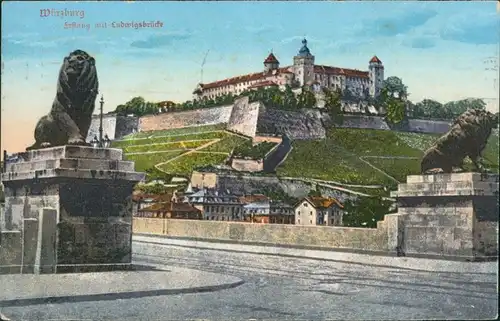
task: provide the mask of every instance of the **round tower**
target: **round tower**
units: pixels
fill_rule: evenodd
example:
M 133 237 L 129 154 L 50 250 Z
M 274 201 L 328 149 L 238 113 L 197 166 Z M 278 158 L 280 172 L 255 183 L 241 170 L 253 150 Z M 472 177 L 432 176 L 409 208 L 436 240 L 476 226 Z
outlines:
M 268 57 L 264 60 L 264 68 L 265 72 L 268 72 L 279 68 L 279 62 L 275 56 L 274 55 L 272 51 L 271 52 Z
M 369 72 L 370 84 L 370 88 L 369 92 L 371 97 L 377 97 L 380 93 L 383 84 L 384 78 L 384 67 L 382 62 L 377 56 L 373 56 L 369 62 Z
M 307 45 L 307 40 L 304 38 L 302 41 L 302 46 L 298 53 L 294 58 L 294 64 L 293 68 L 295 77 L 299 82 L 301 87 L 302 86 L 310 84 L 314 81 L 314 63 L 315 57 L 311 53 Z

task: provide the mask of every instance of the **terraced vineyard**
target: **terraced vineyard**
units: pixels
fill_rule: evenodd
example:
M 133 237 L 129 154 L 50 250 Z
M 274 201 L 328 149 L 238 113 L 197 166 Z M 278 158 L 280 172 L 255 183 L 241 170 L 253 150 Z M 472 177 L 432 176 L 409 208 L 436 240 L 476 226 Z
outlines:
M 303 177 L 334 181 L 349 184 L 372 185 L 381 184 L 395 188 L 398 182 L 404 182 L 407 175 L 419 174 L 420 168 L 420 159 L 425 151 L 440 136 L 435 134 L 412 133 L 368 129 L 334 128 L 327 133 L 327 138 L 323 140 L 307 141 L 295 141 L 291 152 L 284 163 L 277 170 L 278 175 L 282 176 Z M 493 133 L 490 138 L 483 154 L 487 162 L 487 166 L 492 170 L 498 172 L 498 133 Z
M 382 185 L 395 188 L 397 183 L 405 181 L 407 175 L 419 173 L 421 156 L 439 135 L 367 129 L 335 128 L 327 131 L 327 138 L 322 140 L 302 140 L 294 141 L 292 150 L 286 159 L 277 169 L 278 176 L 298 177 L 362 185 Z M 236 146 L 247 154 L 249 139 L 224 130 L 224 124 L 213 126 L 201 126 L 129 135 L 125 139 L 113 142 L 113 147 L 123 148 L 126 159 L 135 161 L 136 169 L 140 171 L 155 168 L 168 174 L 189 175 L 194 168 L 209 165 L 222 164 Z M 491 170 L 498 172 L 498 132 L 493 133 L 484 152 L 484 156 Z
M 136 170 L 141 171 L 145 171 L 154 167 L 166 173 L 181 175 L 189 175 L 194 168 L 202 166 L 219 164 L 223 163 L 235 147 L 249 140 L 249 139 L 226 131 L 222 128 L 226 126 L 220 125 L 201 126 L 168 130 L 151 132 L 143 132 L 130 135 L 119 141 L 114 141 L 111 147 L 118 148 L 123 148 L 125 159 L 134 161 Z

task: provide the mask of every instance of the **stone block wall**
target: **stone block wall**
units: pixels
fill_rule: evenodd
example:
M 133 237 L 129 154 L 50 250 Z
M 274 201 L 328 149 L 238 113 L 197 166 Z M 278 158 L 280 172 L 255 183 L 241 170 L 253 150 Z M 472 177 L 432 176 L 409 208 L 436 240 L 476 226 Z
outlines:
M 407 130 L 413 132 L 431 133 L 442 134 L 447 132 L 450 128 L 450 122 L 446 121 L 425 120 L 419 119 L 408 119 L 408 126 Z
M 363 228 L 353 228 L 322 226 L 300 226 L 280 224 L 257 224 L 233 222 L 207 221 L 171 219 L 154 219 L 134 218 L 134 233 L 146 233 L 144 228 L 147 223 L 149 227 L 148 233 L 160 234 L 175 237 L 188 237 L 198 239 L 213 239 L 231 241 L 256 242 L 256 243 L 289 245 L 308 246 L 354 250 L 379 251 L 387 251 L 387 233 L 383 226 L 377 229 Z M 144 223 L 145 219 L 149 222 Z
M 316 110 L 287 111 L 262 107 L 260 109 L 257 124 L 257 134 L 263 134 L 286 135 L 292 139 L 322 139 L 326 137 L 326 132 L 322 122 L 321 111 Z
M 138 131 L 150 131 L 163 130 L 187 127 L 203 125 L 212 125 L 224 123 L 228 123 L 233 108 L 232 104 L 227 106 L 224 106 L 186 111 L 178 112 L 169 112 L 158 115 L 152 115 L 144 116 L 139 118 Z
M 261 103 L 257 102 L 249 103 L 248 97 L 243 97 L 235 101 L 227 126 L 228 130 L 236 132 L 249 137 L 254 137 L 256 133 L 259 110 L 261 107 Z
M 117 122 L 117 116 L 113 114 L 109 115 L 103 115 L 103 138 L 106 133 L 111 140 L 115 139 L 116 128 Z M 86 139 L 87 142 L 90 142 L 95 136 L 99 137 L 99 132 L 100 120 L 99 116 L 93 115 L 91 123 Z
M 251 172 L 258 172 L 263 171 L 264 167 L 263 164 L 264 164 L 262 160 L 256 160 L 248 159 L 250 160 L 242 159 L 233 159 L 231 164 L 232 168 L 238 171 Z

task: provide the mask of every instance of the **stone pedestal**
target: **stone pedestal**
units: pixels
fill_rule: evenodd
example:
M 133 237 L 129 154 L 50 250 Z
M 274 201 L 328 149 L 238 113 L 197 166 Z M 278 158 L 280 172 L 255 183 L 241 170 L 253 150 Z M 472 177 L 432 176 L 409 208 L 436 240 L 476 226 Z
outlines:
M 493 258 L 498 255 L 499 183 L 499 176 L 495 174 L 463 173 L 424 175 L 407 176 L 407 184 L 400 184 L 397 191 L 390 194 L 397 199 L 398 207 L 398 214 L 387 215 L 389 250 L 400 255 L 452 257 L 470 259 L 482 259 Z
M 22 249 L 7 249 L 8 244 L 0 241 L 0 256 L 4 253 L 18 253 L 21 257 L 21 270 L 25 273 L 48 273 L 66 271 L 77 265 L 79 271 L 98 270 L 97 265 L 131 265 L 132 211 L 132 203 L 131 198 L 134 185 L 144 178 L 144 173 L 134 172 L 134 162 L 123 161 L 121 149 L 109 149 L 74 146 L 62 146 L 20 153 L 16 162 L 7 164 L 2 179 L 5 189 L 5 209 L 0 230 L 4 233 L 20 230 Z

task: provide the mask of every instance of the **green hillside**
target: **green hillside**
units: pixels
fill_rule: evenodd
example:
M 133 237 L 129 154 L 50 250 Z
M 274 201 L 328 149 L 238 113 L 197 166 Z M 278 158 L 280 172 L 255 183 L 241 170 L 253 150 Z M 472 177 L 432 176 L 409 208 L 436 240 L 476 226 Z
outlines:
M 404 182 L 407 175 L 419 174 L 420 168 L 420 159 L 425 151 L 440 136 L 434 134 L 406 133 L 382 130 L 343 128 L 333 128 L 328 131 L 326 139 L 313 141 L 294 141 L 293 149 L 285 161 L 277 170 L 279 176 L 296 176 L 328 180 L 351 184 L 363 184 L 370 185 L 381 184 L 395 187 L 398 182 Z M 493 134 L 490 138 L 484 154 L 489 168 L 498 172 L 498 155 L 498 139 L 498 135 Z
M 439 136 L 434 134 L 408 133 L 381 130 L 342 128 L 332 128 L 327 133 L 327 138 L 322 140 L 294 141 L 292 150 L 284 162 L 277 169 L 277 175 L 282 176 L 312 178 L 349 184 L 370 185 L 383 185 L 395 188 L 398 182 L 404 182 L 407 175 L 418 174 L 423 153 Z M 170 174 L 189 175 L 193 169 L 200 166 L 222 164 L 234 148 L 244 154 L 263 153 L 259 150 L 249 149 L 249 139 L 224 130 L 222 124 L 214 126 L 201 126 L 144 133 L 138 133 L 128 136 L 122 140 L 113 142 L 113 147 L 122 148 L 126 159 L 135 161 L 137 171 L 144 171 L 156 167 L 160 170 Z M 487 164 L 492 170 L 498 172 L 498 132 L 491 136 L 484 153 Z M 269 146 L 262 144 L 263 148 Z
M 240 145 L 249 140 L 249 139 L 224 130 L 224 124 L 217 125 L 201 126 L 149 132 L 142 132 L 129 135 L 123 139 L 112 143 L 112 147 L 117 148 L 123 148 L 125 159 L 134 161 L 136 170 L 144 172 L 155 167 L 168 174 L 189 175 L 194 168 L 201 166 L 221 164 L 236 146 Z

